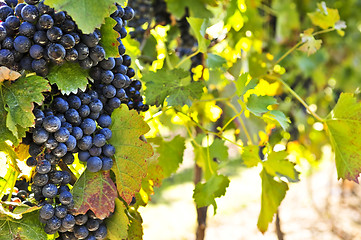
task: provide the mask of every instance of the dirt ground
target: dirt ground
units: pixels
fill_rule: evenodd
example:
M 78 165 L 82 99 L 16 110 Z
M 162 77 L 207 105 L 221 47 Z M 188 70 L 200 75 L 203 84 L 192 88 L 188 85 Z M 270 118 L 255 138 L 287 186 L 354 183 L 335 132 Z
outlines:
M 349 182 L 342 184 L 337 178 L 334 162 L 325 160 L 318 171 L 296 183 L 292 184 L 280 208 L 281 227 L 285 240 L 352 240 L 361 239 L 361 186 Z M 257 220 L 260 208 L 261 181 L 258 175 L 260 170 L 256 168 L 248 170 L 241 170 L 231 177 L 231 183 L 225 196 L 217 200 L 218 207 L 217 214 L 213 216 L 213 209 L 209 208 L 206 235 L 205 240 L 278 240 L 275 230 L 275 222 L 271 223 L 268 231 L 263 235 L 257 229 Z M 191 181 L 164 189 L 155 196 L 155 202 L 140 210 L 144 221 L 144 240 L 195 240 L 196 215 L 192 198 L 193 186 Z

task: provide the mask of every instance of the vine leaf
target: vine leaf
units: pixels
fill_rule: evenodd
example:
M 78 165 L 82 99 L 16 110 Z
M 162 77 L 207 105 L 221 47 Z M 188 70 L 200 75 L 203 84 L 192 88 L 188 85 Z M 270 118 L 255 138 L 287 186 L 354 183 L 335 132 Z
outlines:
M 262 181 L 261 207 L 260 215 L 259 216 L 257 225 L 259 230 L 263 233 L 267 231 L 269 223 L 273 221 L 272 220 L 274 215 L 277 211 L 278 207 L 284 198 L 288 189 L 287 183 L 283 182 L 278 182 L 273 179 L 273 175 L 268 174 L 264 167 L 260 174 Z
M 110 216 L 111 212 L 113 212 L 115 207 L 114 201 L 117 196 L 117 190 L 115 185 L 110 177 L 110 171 L 106 171 L 94 173 L 85 170 L 79 178 L 75 184 L 72 190 L 74 201 L 74 208 L 73 215 L 85 214 L 89 210 L 93 211 L 97 218 L 104 219 Z
M 187 20 L 195 35 L 198 43 L 198 50 L 201 52 L 205 53 L 207 50 L 207 46 L 209 41 L 206 40 L 205 37 L 207 27 L 206 25 L 207 21 L 205 21 L 206 19 L 191 17 L 187 17 Z
M 217 206 L 215 199 L 225 195 L 226 191 L 226 189 L 229 185 L 230 181 L 227 176 L 221 175 L 213 175 L 211 178 L 204 183 L 198 183 L 195 188 L 194 191 L 193 197 L 198 208 L 211 205 L 212 204 L 214 208 L 214 214 L 216 214 Z
M 156 151 L 159 155 L 158 160 L 158 164 L 159 164 L 161 168 L 165 178 L 169 177 L 172 173 L 176 172 L 176 171 L 183 160 L 183 155 L 185 148 L 185 139 L 179 135 L 175 136 L 171 141 L 167 141 L 161 140 L 156 142 L 157 146 Z
M 273 122 L 277 123 L 285 130 L 288 126 L 290 121 L 287 118 L 284 114 L 284 113 L 278 110 L 268 110 L 269 106 L 276 105 L 278 104 L 275 98 L 274 98 L 270 96 L 260 96 L 253 94 L 248 98 L 247 105 L 247 109 L 255 115 L 259 117 L 262 117 L 263 120 L 267 122 Z
M 115 211 L 113 215 L 108 219 L 106 220 L 107 232 L 107 239 L 112 240 L 127 239 L 128 235 L 128 229 L 129 221 L 128 217 L 125 212 L 126 208 L 123 202 L 117 198 L 115 200 Z
M 32 112 L 34 107 L 33 102 L 41 105 L 44 98 L 42 92 L 51 90 L 47 80 L 41 77 L 34 75 L 30 76 L 23 76 L 13 83 L 9 82 L 5 82 L 2 87 L 2 91 L 4 100 L 6 105 L 6 110 L 8 113 L 6 119 L 6 125 L 16 138 L 21 138 L 26 132 L 19 132 L 19 127 L 26 129 L 34 125 L 34 116 Z
M 168 106 L 175 106 L 192 105 L 191 99 L 199 99 L 203 92 L 203 84 L 200 82 L 191 82 L 189 72 L 182 69 L 176 69 L 170 70 L 162 69 L 155 72 L 149 72 L 143 75 L 142 80 L 145 82 L 146 86 L 145 92 L 146 100 L 149 105 L 154 105 L 158 106 L 163 105 L 166 98 L 167 100 Z
M 130 224 L 128 230 L 128 239 L 131 240 L 143 240 L 142 235 L 143 237 L 143 229 L 142 225 L 143 221 L 141 216 L 138 211 L 135 210 L 131 210 L 130 213 L 131 217 L 128 219 L 130 220 Z
M 347 93 L 342 93 L 335 107 L 327 117 L 325 123 L 327 127 L 327 131 L 336 156 L 336 166 L 339 180 L 341 178 L 358 182 L 358 177 L 361 170 L 361 155 L 360 151 L 361 147 L 361 103 L 356 101 L 356 99 L 353 94 Z
M 3 98 L 0 97 L 0 143 L 10 140 L 13 144 L 17 145 L 19 142 L 18 138 L 14 136 L 14 134 L 10 131 L 6 125 L 6 121 L 8 113 L 7 112 L 5 108 L 5 101 L 4 103 Z M 1 147 L 0 149 L 1 151 Z
M 289 154 L 285 151 L 281 151 L 277 152 L 272 152 L 268 155 L 267 160 L 262 162 L 263 165 L 268 174 L 269 174 L 273 176 L 286 177 L 289 181 L 293 182 L 297 182 L 299 180 L 298 178 L 298 174 L 299 174 L 295 169 L 295 164 L 285 159 L 288 155 Z
M 213 142 L 209 147 L 209 148 L 200 146 L 205 135 L 201 134 L 197 136 L 196 140 L 198 144 L 198 145 L 193 144 L 195 157 L 197 165 L 201 167 L 204 172 L 204 176 L 207 181 L 217 172 L 218 168 L 218 161 L 224 161 L 228 159 L 228 148 L 225 144 L 224 146 L 225 141 L 217 138 Z
M 249 168 L 257 166 L 261 161 L 260 157 L 259 156 L 259 146 L 255 145 L 250 145 L 243 147 L 243 151 L 241 155 L 243 162 Z
M 17 220 L 6 216 L 0 215 L 0 239 L 3 240 L 42 240 L 47 239 L 47 235 L 43 229 L 43 225 L 39 222 L 38 211 L 34 211 L 30 213 L 24 214 L 22 219 Z
M 260 116 L 265 113 L 269 111 L 268 106 L 274 105 L 278 103 L 277 102 L 276 99 L 270 96 L 258 96 L 254 94 L 252 94 L 248 99 L 247 105 L 247 109 L 255 115 L 258 116 Z
M 334 27 L 336 24 L 340 19 L 339 13 L 337 9 L 332 9 L 327 7 L 325 2 L 320 2 L 322 3 L 317 3 L 318 8 L 315 12 L 309 13 L 308 14 L 309 17 L 314 25 L 321 27 L 323 29 L 327 29 L 331 27 Z
M 70 62 L 68 62 L 60 66 L 57 65 L 51 68 L 47 78 L 51 84 L 56 84 L 63 94 L 77 93 L 78 89 L 85 90 L 87 86 L 88 82 L 89 75 L 87 70 L 82 69 L 79 64 L 75 64 Z
M 242 73 L 239 77 L 235 82 L 236 88 L 236 92 L 238 96 L 243 96 L 247 91 L 256 87 L 257 83 L 257 79 L 253 78 L 249 81 L 248 78 L 249 78 L 249 74 L 247 73 Z
M 191 16 L 195 15 L 199 17 L 206 18 L 211 18 L 212 16 L 212 12 L 208 10 L 203 2 L 204 1 L 196 0 L 185 0 L 181 1 L 177 0 L 167 0 L 167 7 L 171 14 L 172 13 L 178 19 L 182 18 L 185 14 L 185 9 L 188 7 Z
M 103 22 L 104 24 L 104 19 L 116 10 L 116 6 L 113 4 L 116 2 L 124 6 L 126 1 L 124 0 L 104 0 L 100 1 L 96 0 L 79 0 L 75 1 L 71 0 L 45 0 L 45 4 L 46 4 L 54 8 L 55 10 L 60 11 L 60 10 L 65 11 L 71 16 L 83 33 L 87 34 L 92 33 L 95 29 L 100 27 Z
M 109 17 L 105 18 L 105 23 L 101 26 L 100 31 L 102 36 L 100 42 L 105 51 L 106 58 L 113 57 L 119 57 L 119 54 L 118 47 L 120 44 L 118 40 L 117 40 L 119 36 L 119 33 L 114 30 L 113 28 L 117 23 L 113 18 Z
M 146 159 L 153 155 L 153 151 L 151 145 L 140 140 L 139 137 L 149 131 L 149 127 L 139 114 L 134 110 L 130 110 L 126 107 L 123 106 L 115 110 L 112 115 L 112 124 L 110 127 L 113 133 L 110 143 L 116 148 L 115 161 L 112 170 L 115 174 L 117 188 L 120 195 L 126 203 L 130 203 L 135 193 L 140 191 L 142 180 L 147 175 L 147 166 Z
M 301 38 L 303 43 L 298 49 L 308 54 L 308 56 L 312 55 L 313 54 L 318 50 L 320 49 L 322 42 L 322 40 L 316 40 L 314 36 L 312 34 L 314 30 L 311 28 L 306 30 L 301 34 Z
M 208 68 L 212 69 L 216 68 L 220 68 L 226 64 L 227 62 L 228 61 L 224 58 L 216 54 L 208 53 L 207 56 L 206 65 L 207 63 Z

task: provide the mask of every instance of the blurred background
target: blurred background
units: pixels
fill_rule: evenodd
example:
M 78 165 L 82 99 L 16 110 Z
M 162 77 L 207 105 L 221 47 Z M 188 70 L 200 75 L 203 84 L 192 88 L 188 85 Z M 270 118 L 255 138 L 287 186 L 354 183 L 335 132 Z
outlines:
M 300 173 L 300 182 L 290 183 L 288 192 L 267 232 L 263 235 L 257 228 L 257 221 L 260 210 L 261 182 L 259 175 L 261 168 L 246 168 L 241 158 L 239 148 L 227 143 L 229 160 L 221 162 L 221 173 L 229 177 L 231 181 L 225 196 L 216 199 L 218 207 L 217 214 L 213 216 L 213 207 L 208 208 L 205 240 L 229 239 L 236 240 L 263 239 L 272 240 L 279 239 L 298 240 L 311 239 L 344 240 L 361 239 L 361 195 L 360 186 L 352 182 L 337 180 L 334 153 L 321 124 L 308 114 L 305 108 L 288 93 L 276 82 L 265 81 L 260 83 L 260 91 L 277 99 L 279 107 L 292 122 L 286 132 L 282 128 L 266 125 L 250 114 L 244 116 L 245 126 L 251 136 L 254 136 L 260 147 L 265 140 L 274 148 L 285 149 L 289 154 L 289 159 L 296 164 L 296 168 Z M 308 0 L 230 0 L 216 1 L 210 0 L 198 1 L 194 8 L 189 1 L 154 1 L 152 5 L 159 8 L 155 14 L 157 25 L 144 24 L 143 29 L 130 28 L 130 36 L 138 40 L 141 50 L 138 54 L 137 67 L 139 72 L 169 67 L 160 53 L 167 54 L 171 60 L 192 53 L 197 49 L 197 44 L 185 47 L 184 31 L 179 23 L 187 17 L 203 17 L 196 11 L 200 1 L 213 15 L 208 19 L 211 27 L 207 29 L 208 38 L 216 43 L 208 51 L 218 54 L 227 61 L 221 70 L 208 68 L 208 76 L 204 77 L 204 69 L 198 65 L 193 57 L 190 68 L 194 78 L 205 79 L 209 98 L 229 97 L 234 92 L 234 86 L 227 83 L 241 72 L 248 71 L 252 77 L 262 76 L 269 63 L 279 58 L 299 41 L 302 32 L 313 26 L 308 14 L 320 7 L 319 2 Z M 347 26 L 343 34 L 335 31 L 317 36 L 322 42 L 322 46 L 316 53 L 309 56 L 301 51 L 295 51 L 280 63 L 279 72 L 284 80 L 322 117 L 326 117 L 335 105 L 341 92 L 351 92 L 358 96 L 361 79 L 361 26 L 361 0 L 331 0 L 324 3 L 330 8 L 338 9 L 340 19 L 346 22 Z M 195 156 L 193 146 L 184 123 L 171 111 L 160 113 L 160 108 L 152 107 L 144 117 L 153 130 L 145 137 L 170 139 L 179 134 L 187 139 L 183 161 L 176 173 L 165 179 L 160 187 L 155 187 L 151 200 L 146 207 L 140 207 L 139 211 L 143 218 L 144 240 L 179 240 L 194 239 L 197 226 L 197 215 L 193 198 L 195 170 Z M 186 111 L 191 114 L 197 112 L 197 118 L 206 127 L 213 128 L 222 113 L 225 123 L 234 115 L 233 109 L 220 102 L 214 102 L 210 107 L 199 102 Z M 227 135 L 242 145 L 247 141 L 246 133 L 240 130 L 240 122 L 236 119 Z M 130 0 L 129 4 L 137 11 L 137 1 Z M 161 36 L 162 28 L 167 34 Z

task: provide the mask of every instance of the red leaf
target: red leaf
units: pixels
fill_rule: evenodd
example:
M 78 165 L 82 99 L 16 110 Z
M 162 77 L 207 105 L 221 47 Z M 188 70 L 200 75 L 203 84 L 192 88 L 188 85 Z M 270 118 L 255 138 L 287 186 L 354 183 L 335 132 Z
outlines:
M 115 199 L 117 196 L 117 190 L 115 185 L 110 177 L 110 173 L 109 171 L 93 173 L 86 170 L 80 177 L 75 184 L 72 190 L 74 201 L 75 202 L 74 209 L 72 213 L 75 215 L 84 214 L 89 210 L 93 211 L 96 217 L 100 219 L 104 219 L 110 216 L 111 213 L 114 212 L 115 204 Z

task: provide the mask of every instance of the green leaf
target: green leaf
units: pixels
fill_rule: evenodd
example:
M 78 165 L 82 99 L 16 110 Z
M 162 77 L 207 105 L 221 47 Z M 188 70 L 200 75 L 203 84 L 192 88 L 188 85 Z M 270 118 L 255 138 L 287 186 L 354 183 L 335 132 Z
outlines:
M 206 29 L 206 23 L 205 19 L 192 17 L 187 17 L 187 21 L 189 22 L 190 26 L 194 33 L 198 42 L 198 49 L 199 51 L 204 53 L 207 52 L 207 40 L 205 39 Z
M 225 141 L 218 138 L 215 138 L 209 149 L 210 155 L 213 161 L 224 161 L 228 160 L 228 148 L 229 147 L 225 146 Z
M 216 68 L 220 68 L 225 64 L 227 63 L 227 60 L 224 58 L 216 54 L 209 53 L 208 55 L 207 53 L 206 65 L 211 69 Z
M 128 230 L 128 240 L 143 240 L 143 229 L 142 225 L 143 221 L 141 216 L 138 211 L 134 210 L 131 210 L 130 213 L 131 214 L 130 223 Z
M 208 10 L 202 0 L 181 0 L 183 1 L 175 0 L 166 0 L 168 9 L 175 17 L 179 19 L 183 17 L 185 14 L 185 10 L 187 6 L 190 12 L 190 16 L 196 16 L 202 18 L 211 18 L 213 14 L 212 13 L 212 12 Z
M 114 111 L 112 115 L 112 124 L 110 127 L 113 133 L 111 140 L 109 142 L 116 148 L 115 161 L 112 169 L 116 177 L 116 183 L 119 194 L 125 202 L 130 203 L 135 193 L 140 191 L 142 180 L 146 175 L 146 170 L 147 166 L 146 159 L 152 156 L 153 153 L 151 145 L 140 140 L 139 137 L 149 131 L 149 127 L 139 114 L 134 110 L 129 111 L 127 107 L 122 106 Z
M 181 69 L 176 69 L 170 70 L 162 69 L 155 72 L 149 72 L 144 74 L 142 79 L 145 83 L 146 86 L 145 93 L 147 104 L 152 105 L 158 106 L 163 105 L 165 98 L 169 106 L 176 106 L 191 105 L 192 103 L 191 99 L 199 99 L 203 92 L 203 84 L 200 82 L 191 82 L 189 76 L 190 76 L 189 72 Z
M 302 41 L 303 43 L 298 49 L 308 54 L 308 56 L 312 55 L 320 49 L 322 42 L 322 40 L 316 40 L 312 34 L 313 33 L 313 29 L 307 29 L 301 35 Z
M 100 45 L 104 48 L 106 54 L 105 55 L 107 59 L 110 57 L 117 57 L 121 56 L 119 54 L 118 47 L 120 44 L 118 40 L 117 40 L 120 35 L 113 28 L 117 23 L 113 18 L 109 17 L 105 18 L 105 22 L 101 27 L 100 29 L 101 35 Z
M 88 210 L 92 210 L 97 218 L 102 219 L 108 218 L 113 211 L 114 211 L 115 205 L 114 201 L 117 196 L 117 190 L 115 185 L 110 177 L 110 171 L 104 171 L 95 173 L 85 170 L 79 178 L 75 184 L 72 190 L 73 197 L 74 201 L 74 208 L 73 213 L 74 215 L 85 214 Z
M 8 217 L 4 216 L 0 216 L 0 239 L 3 240 L 43 240 L 47 239 L 47 235 L 44 231 L 43 225 L 39 222 L 39 216 L 38 210 L 30 213 L 24 214 L 22 219 L 18 220 Z
M 259 156 L 259 146 L 255 145 L 251 145 L 243 147 L 243 151 L 241 155 L 243 161 L 246 166 L 250 168 L 253 167 L 257 166 L 261 161 L 260 157 Z
M 257 225 L 259 230 L 263 233 L 267 231 L 269 223 L 271 223 L 274 215 L 277 211 L 280 204 L 284 198 L 288 189 L 288 185 L 284 182 L 279 182 L 275 181 L 271 175 L 267 173 L 267 172 L 264 168 L 260 174 L 262 181 L 261 209 Z
M 256 87 L 257 83 L 257 79 L 252 78 L 249 82 L 248 79 L 249 74 L 248 73 L 244 73 L 239 76 L 239 77 L 235 82 L 236 88 L 236 92 L 238 96 L 243 96 L 247 91 Z
M 285 115 L 284 113 L 279 110 L 272 110 L 262 116 L 262 118 L 266 121 L 272 120 L 272 122 L 276 123 L 282 127 L 285 131 L 288 128 L 290 121 Z
M 106 220 L 107 232 L 107 239 L 112 240 L 127 239 L 128 233 L 128 227 L 129 221 L 128 217 L 125 212 L 126 208 L 122 201 L 117 198 L 115 200 L 115 211 L 113 215 L 108 219 Z
M 334 27 L 335 25 L 340 19 L 339 13 L 337 9 L 332 9 L 327 7 L 325 2 L 317 3 L 318 7 L 318 8 L 315 12 L 311 13 L 307 13 L 310 18 L 313 24 L 322 28 L 323 29 L 327 29 L 331 27 Z
M 48 77 L 50 84 L 56 84 L 63 94 L 77 93 L 78 89 L 84 91 L 87 87 L 89 75 L 88 71 L 81 68 L 79 64 L 72 63 L 68 62 L 60 66 L 55 66 L 51 68 Z
M 217 206 L 215 199 L 225 195 L 226 191 L 226 189 L 229 185 L 230 181 L 227 176 L 219 175 L 214 175 L 205 183 L 198 183 L 195 188 L 194 191 L 193 197 L 197 206 L 197 208 L 208 206 L 212 204 L 214 208 L 214 214 L 216 214 Z
M 356 99 L 352 94 L 346 93 L 342 93 L 335 107 L 327 117 L 325 121 L 329 137 L 336 155 L 336 166 L 339 180 L 341 178 L 358 182 L 358 177 L 361 170 L 361 128 L 361 103 L 356 101 Z
M 160 154 L 158 159 L 159 163 L 159 164 L 163 170 L 164 178 L 166 178 L 176 171 L 183 160 L 183 153 L 185 149 L 185 139 L 178 135 L 175 137 L 170 141 L 162 141 L 156 151 L 156 152 Z
M 254 94 L 252 94 L 248 99 L 247 105 L 247 109 L 255 115 L 258 116 L 260 116 L 265 113 L 269 111 L 268 106 L 272 105 L 277 104 L 277 103 L 276 99 L 270 96 L 258 96 Z
M 201 167 L 204 173 L 204 179 L 209 180 L 213 175 L 217 173 L 218 165 L 218 161 L 223 161 L 228 160 L 228 147 L 224 145 L 224 140 L 219 139 L 215 139 L 211 145 L 210 144 L 209 148 L 205 147 L 201 147 L 202 139 L 203 141 L 204 136 L 205 135 L 201 134 L 197 136 L 196 140 L 199 144 L 197 145 L 193 143 L 195 157 L 197 165 Z
M 247 107 L 247 109 L 255 115 L 262 118 L 265 122 L 270 122 L 278 124 L 285 130 L 289 125 L 288 123 L 290 122 L 288 118 L 284 115 L 284 113 L 278 110 L 269 110 L 268 107 L 272 105 L 278 104 L 275 98 L 274 98 L 270 96 L 260 96 L 253 94 L 248 98 Z
M 0 96 L 0 143 L 5 141 L 10 140 L 13 144 L 18 145 L 19 141 L 19 139 L 13 135 L 13 134 L 8 128 L 6 125 L 6 121 L 8 113 L 7 112 L 4 107 L 5 106 L 5 102 L 3 102 L 3 100 Z
M 25 134 L 25 131 L 21 133 L 18 132 L 18 127 L 26 129 L 33 126 L 35 117 L 32 112 L 34 106 L 33 102 L 41 105 L 44 98 L 42 92 L 51 90 L 47 80 L 41 77 L 34 75 L 30 76 L 23 76 L 14 82 L 13 83 L 6 81 L 2 87 L 3 91 L 2 91 L 4 100 L 6 104 L 7 115 L 6 122 L 7 127 L 10 129 L 15 137 L 20 138 Z
M 285 151 L 282 151 L 278 152 L 271 152 L 268 156 L 266 161 L 262 162 L 264 168 L 267 172 L 269 174 L 273 176 L 282 176 L 287 177 L 288 181 L 296 182 L 300 179 L 298 179 L 298 174 L 299 174 L 295 169 L 295 164 L 285 159 L 288 155 L 289 154 Z
M 116 2 L 124 6 L 126 1 L 124 0 L 104 0 L 100 1 L 96 0 L 79 0 L 75 1 L 71 0 L 45 0 L 45 3 L 53 8 L 58 11 L 62 10 L 67 12 L 71 16 L 83 33 L 87 34 L 92 33 L 95 29 L 100 27 L 104 23 L 104 19 L 116 10 L 116 6 L 113 4 Z

